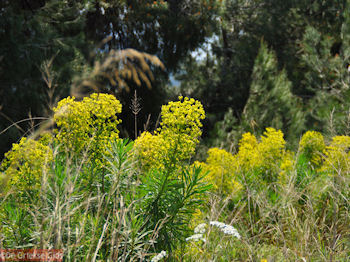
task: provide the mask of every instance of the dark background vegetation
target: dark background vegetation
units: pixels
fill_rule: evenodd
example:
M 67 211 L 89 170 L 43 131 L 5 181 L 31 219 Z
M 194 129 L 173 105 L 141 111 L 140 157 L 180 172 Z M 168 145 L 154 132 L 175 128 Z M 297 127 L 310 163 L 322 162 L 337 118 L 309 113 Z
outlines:
M 69 95 L 72 83 L 91 68 L 94 62 L 110 50 L 131 48 L 159 56 L 167 70 L 153 69 L 156 79 L 149 90 L 144 83 L 139 87 L 130 83 L 130 92 L 118 86 L 105 86 L 109 93 L 114 93 L 123 104 L 123 135 L 133 137 L 133 116 L 129 107 L 135 88 L 141 100 L 142 109 L 139 116 L 139 130 L 142 131 L 148 115 L 151 115 L 151 127 L 155 124 L 162 104 L 181 94 L 195 97 L 203 103 L 207 114 L 203 139 L 206 145 L 220 145 L 226 148 L 236 144 L 241 132 L 249 131 L 260 134 L 267 125 L 282 129 L 288 138 L 296 141 L 305 130 L 315 130 L 340 134 L 348 134 L 347 122 L 350 105 L 349 95 L 350 21 L 350 1 L 341 0 L 328 1 L 280 0 L 171 0 L 165 1 L 103 0 L 2 0 L 0 7 L 0 132 L 14 123 L 29 118 L 33 119 L 19 123 L 0 134 L 0 159 L 21 136 L 27 135 L 43 120 L 34 117 L 50 117 L 52 107 L 56 101 Z M 180 81 L 180 86 L 171 86 L 175 81 L 169 81 L 170 76 Z M 101 44 L 104 39 L 111 36 L 111 41 Z M 194 51 L 201 49 L 200 59 Z M 43 73 L 50 63 L 48 74 Z M 52 78 L 51 85 L 44 81 Z

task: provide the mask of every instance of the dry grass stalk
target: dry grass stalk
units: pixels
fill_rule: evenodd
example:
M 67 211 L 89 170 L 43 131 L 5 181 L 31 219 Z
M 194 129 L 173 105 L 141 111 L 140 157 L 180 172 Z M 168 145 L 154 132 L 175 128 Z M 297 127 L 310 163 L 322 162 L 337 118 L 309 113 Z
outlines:
M 134 129 L 135 139 L 136 139 L 138 135 L 137 132 L 137 116 L 141 110 L 141 105 L 140 103 L 141 99 L 137 97 L 137 92 L 135 89 L 134 95 L 131 101 L 130 110 L 131 108 L 133 115 L 134 113 Z
M 149 64 L 165 69 L 163 63 L 155 56 L 132 49 L 126 49 L 118 51 L 111 50 L 103 62 L 96 62 L 92 71 L 89 76 L 74 84 L 72 91 L 72 95 L 79 97 L 84 93 L 92 91 L 96 92 L 107 91 L 106 84 L 106 80 L 113 86 L 117 86 L 119 92 L 123 88 L 129 91 L 129 87 L 126 81 L 133 81 L 139 86 L 141 86 L 141 80 L 145 83 L 148 88 L 151 88 L 151 83 L 154 79 L 154 77 Z

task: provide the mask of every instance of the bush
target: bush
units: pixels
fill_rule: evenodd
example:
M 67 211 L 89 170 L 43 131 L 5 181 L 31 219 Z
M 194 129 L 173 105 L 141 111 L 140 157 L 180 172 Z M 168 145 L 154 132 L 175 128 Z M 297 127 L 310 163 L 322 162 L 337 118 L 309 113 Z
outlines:
M 348 226 L 350 222 L 349 215 L 350 178 L 348 174 L 349 170 L 349 137 L 343 136 L 335 136 L 327 146 L 321 133 L 308 131 L 301 139 L 298 152 L 290 152 L 285 149 L 286 143 L 283 138 L 283 133 L 272 128 L 268 128 L 262 137 L 260 141 L 250 133 L 245 133 L 239 143 L 238 153 L 232 155 L 225 151 L 215 148 L 209 149 L 207 162 L 203 166 L 215 166 L 209 172 L 208 177 L 216 179 L 219 185 L 224 173 L 226 178 L 231 177 L 232 181 L 239 181 L 242 190 L 234 190 L 229 194 L 216 194 L 211 197 L 206 210 L 201 214 L 200 223 L 214 220 L 228 221 L 230 225 L 234 224 L 243 237 L 239 240 L 213 236 L 206 238 L 206 242 L 197 241 L 191 244 L 184 255 L 194 260 L 204 261 L 208 257 L 214 259 L 220 257 L 232 261 L 278 261 L 313 260 L 326 261 L 331 260 L 346 261 L 350 250 L 348 238 L 350 234 Z
M 39 141 L 23 137 L 18 144 L 13 144 L 12 150 L 6 153 L 4 161 L 1 163 L 0 170 L 2 173 L 2 185 L 3 183 L 2 191 L 6 192 L 11 191 L 20 197 L 30 196 L 31 197 L 37 197 L 41 187 L 41 182 L 45 173 L 47 175 L 53 160 L 52 152 L 49 146 L 45 145 Z
M 163 121 L 160 128 L 152 138 L 161 138 L 160 148 L 165 144 L 166 152 L 159 150 L 162 165 L 151 165 L 147 169 L 147 150 L 154 150 L 120 138 L 117 126 L 120 122 L 115 114 L 121 113 L 121 104 L 114 96 L 103 94 L 94 94 L 79 101 L 69 97 L 59 102 L 54 115 L 57 127 L 52 136 L 46 134 L 40 141 L 24 138 L 7 153 L 5 161 L 1 164 L 2 180 L 6 186 L 4 192 L 0 197 L 0 246 L 6 248 L 28 247 L 33 248 L 63 248 L 66 260 L 86 260 L 147 259 L 163 249 L 170 251 L 185 242 L 185 238 L 191 233 L 187 223 L 197 208 L 203 203 L 208 186 L 204 181 L 204 176 L 200 168 L 192 168 L 185 162 L 194 152 L 201 130 L 200 119 L 204 118 L 204 110 L 199 102 L 186 98 L 179 102 L 170 103 L 162 108 Z M 17 194 L 31 195 L 21 201 L 17 200 Z M 173 111 L 176 115 L 177 122 L 170 117 Z M 177 154 L 179 148 L 185 149 Z M 140 170 L 139 160 L 143 166 Z

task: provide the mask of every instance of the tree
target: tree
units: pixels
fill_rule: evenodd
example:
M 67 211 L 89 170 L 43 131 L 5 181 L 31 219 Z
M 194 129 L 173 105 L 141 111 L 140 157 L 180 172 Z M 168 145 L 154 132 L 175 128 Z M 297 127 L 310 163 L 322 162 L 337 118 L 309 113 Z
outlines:
M 305 74 L 302 84 L 309 90 L 312 95 L 307 102 L 307 116 L 308 128 L 326 132 L 330 135 L 343 134 L 349 134 L 350 130 L 350 107 L 349 100 L 350 96 L 349 87 L 350 81 L 349 66 L 350 50 L 349 39 L 350 17 L 350 1 L 348 1 L 343 13 L 344 20 L 341 26 L 341 30 L 338 35 L 330 34 L 323 34 L 315 28 L 310 26 L 306 30 L 301 45 L 301 52 L 302 50 L 301 60 Z
M 255 61 L 253 72 L 249 98 L 243 111 L 242 124 L 249 127 L 254 134 L 261 135 L 267 127 L 273 127 L 282 130 L 288 138 L 292 138 L 291 140 L 299 138 L 304 127 L 304 116 L 302 112 L 302 103 L 291 93 L 292 84 L 288 79 L 285 70 L 279 71 L 278 69 L 276 56 L 273 51 L 269 50 L 266 44 L 262 42 L 259 52 Z
M 176 70 L 179 62 L 210 33 L 216 11 L 217 2 L 212 0 L 180 1 L 160 1 L 114 0 L 110 1 L 96 0 L 39 0 L 19 0 L 11 1 L 5 0 L 0 3 L 0 21 L 3 26 L 1 31 L 0 56 L 2 66 L 0 70 L 1 86 L 1 106 L 0 132 L 13 123 L 27 118 L 29 113 L 34 117 L 41 117 L 50 111 L 46 105 L 49 99 L 54 104 L 55 97 L 64 97 L 69 94 L 69 90 L 75 76 L 80 74 L 112 49 L 123 49 L 130 48 L 156 55 L 164 62 L 168 72 L 155 71 L 157 78 L 152 84 L 152 91 L 146 88 L 146 83 L 142 80 L 138 94 L 142 99 L 143 117 L 139 121 L 146 122 L 147 114 L 152 114 L 155 123 L 160 108 L 167 96 L 161 87 L 168 81 L 168 73 Z M 118 85 L 106 84 L 105 92 L 115 93 L 124 105 L 123 116 L 125 131 L 121 132 L 126 136 L 134 128 L 132 114 L 129 108 L 131 97 L 138 85 L 130 81 L 131 92 L 127 92 Z M 25 121 L 1 134 L 0 156 L 10 148 L 11 144 L 28 131 L 30 121 Z M 43 80 L 43 75 L 52 87 L 56 87 L 55 92 L 51 90 L 47 96 L 47 81 Z M 102 41 L 109 37 L 111 41 Z
M 65 96 L 69 94 L 69 88 L 75 73 L 82 71 L 82 66 L 85 62 L 84 54 L 88 50 L 88 46 L 81 31 L 84 24 L 84 17 L 80 12 L 83 8 L 83 4 L 75 1 L 18 1 L 2 1 L 0 11 L 0 22 L 2 26 L 0 33 L 0 56 L 2 65 L 0 71 L 1 94 L 0 129 L 2 131 L 13 123 L 28 118 L 30 114 L 34 121 L 25 121 L 15 125 L 1 135 L 0 144 L 0 158 L 19 137 L 29 132 L 30 126 L 38 124 L 34 117 L 48 116 L 50 110 L 48 104 L 52 104 L 57 96 Z M 51 90 L 47 93 L 48 87 L 43 78 L 42 71 L 46 71 L 45 78 L 50 77 Z
M 208 114 L 213 116 L 211 123 L 219 123 L 210 125 L 211 128 L 215 127 L 210 138 L 216 138 L 223 129 L 228 133 L 236 132 L 235 130 L 247 128 L 243 123 L 243 110 L 247 111 L 247 102 L 255 100 L 250 96 L 255 93 L 249 89 L 254 87 L 257 75 L 253 72 L 260 44 L 262 39 L 270 49 L 275 51 L 276 70 L 275 79 L 279 73 L 279 79 L 286 84 L 289 80 L 290 92 L 302 99 L 300 111 L 317 111 L 317 105 L 312 110 L 312 103 L 308 102 L 316 95 L 315 86 L 318 81 L 330 81 L 336 78 L 341 82 L 344 77 L 330 76 L 334 63 L 325 57 L 333 58 L 338 54 L 341 58 L 344 47 L 343 41 L 340 35 L 346 19 L 345 1 L 315 1 L 311 2 L 290 0 L 286 1 L 276 0 L 261 1 L 235 0 L 223 1 L 220 11 L 220 21 L 218 29 L 215 33 L 219 41 L 209 41 L 211 56 L 209 65 L 215 65 L 209 68 L 201 61 L 196 70 L 192 70 L 194 61 L 184 65 L 184 72 L 192 74 L 180 78 L 183 80 L 181 92 L 200 94 L 199 100 L 208 100 L 206 110 Z M 321 39 L 329 38 L 327 46 L 319 48 L 315 39 L 310 38 L 309 49 L 317 56 L 324 56 L 323 62 L 312 69 L 309 58 L 305 57 L 305 36 L 310 26 L 319 32 Z M 324 65 L 326 66 L 329 78 L 321 80 L 309 77 L 318 73 L 315 69 Z M 224 122 L 236 123 L 234 127 L 224 128 Z M 347 67 L 339 64 L 336 70 L 344 71 Z M 310 114 L 307 112 L 307 122 L 311 125 L 317 121 L 310 121 Z M 276 106 L 272 103 L 263 108 L 271 106 L 271 109 L 265 109 L 272 112 Z M 324 102 L 328 100 L 327 92 L 321 92 L 324 96 Z M 330 108 L 323 107 L 323 111 L 330 112 Z M 324 118 L 325 112 L 316 117 Z M 263 94 L 270 91 L 264 89 Z M 339 104 L 339 99 L 333 103 Z
M 156 55 L 163 61 L 168 70 L 176 70 L 178 62 L 182 60 L 189 52 L 194 50 L 212 31 L 212 28 L 215 23 L 214 19 L 218 8 L 218 2 L 213 0 L 195 0 L 190 2 L 185 0 L 160 0 L 156 1 L 148 0 L 144 1 L 136 0 L 117 0 L 107 1 L 99 0 L 90 2 L 95 6 L 87 14 L 87 21 L 85 29 L 87 37 L 95 42 L 99 42 L 107 36 L 111 34 L 112 40 L 108 42 L 106 48 L 111 49 L 123 49 L 130 48 Z
M 195 50 L 215 28 L 217 13 L 220 1 L 212 0 L 196 0 L 192 1 L 180 0 L 157 1 L 149 0 L 144 1 L 136 0 L 130 0 L 124 1 L 120 0 L 104 1 L 100 0 L 93 3 L 94 8 L 88 12 L 85 32 L 88 39 L 97 43 L 107 36 L 113 37 L 104 47 L 106 50 L 131 48 L 157 56 L 164 64 L 167 71 L 155 71 L 156 79 L 152 83 L 152 89 L 140 88 L 134 83 L 129 82 L 130 92 L 123 91 L 119 92 L 118 86 L 110 86 L 110 91 L 116 93 L 126 109 L 122 112 L 123 126 L 126 130 L 125 135 L 134 129 L 134 122 L 129 105 L 135 90 L 140 98 L 142 108 L 138 117 L 139 123 L 146 123 L 149 115 L 151 115 L 152 128 L 157 121 L 159 114 L 159 109 L 169 98 L 164 86 L 169 82 L 169 75 L 178 70 L 180 62 L 185 60 L 191 51 Z M 145 87 L 143 82 L 141 87 Z

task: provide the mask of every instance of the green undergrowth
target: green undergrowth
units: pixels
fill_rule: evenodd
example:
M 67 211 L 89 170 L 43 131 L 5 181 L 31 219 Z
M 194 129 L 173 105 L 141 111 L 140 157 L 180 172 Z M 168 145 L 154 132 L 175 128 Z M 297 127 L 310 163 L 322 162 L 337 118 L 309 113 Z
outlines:
M 113 95 L 93 94 L 80 101 L 70 97 L 59 102 L 53 118 L 57 127 L 51 132 L 41 133 L 38 139 L 24 138 L 9 151 L 0 166 L 0 248 L 23 249 L 30 248 L 51 249 L 63 249 L 66 261 L 271 261 L 348 261 L 350 254 L 349 204 L 350 186 L 350 136 L 336 136 L 326 140 L 319 132 L 309 131 L 302 136 L 297 151 L 289 151 L 282 131 L 269 127 L 260 138 L 248 133 L 244 133 L 234 154 L 219 148 L 209 148 L 205 162 L 191 161 L 198 147 L 205 112 L 200 102 L 186 97 L 162 106 L 160 127 L 152 132 L 144 132 L 134 141 L 120 138 L 118 128 L 121 122 L 117 115 L 123 110 L 121 104 Z

